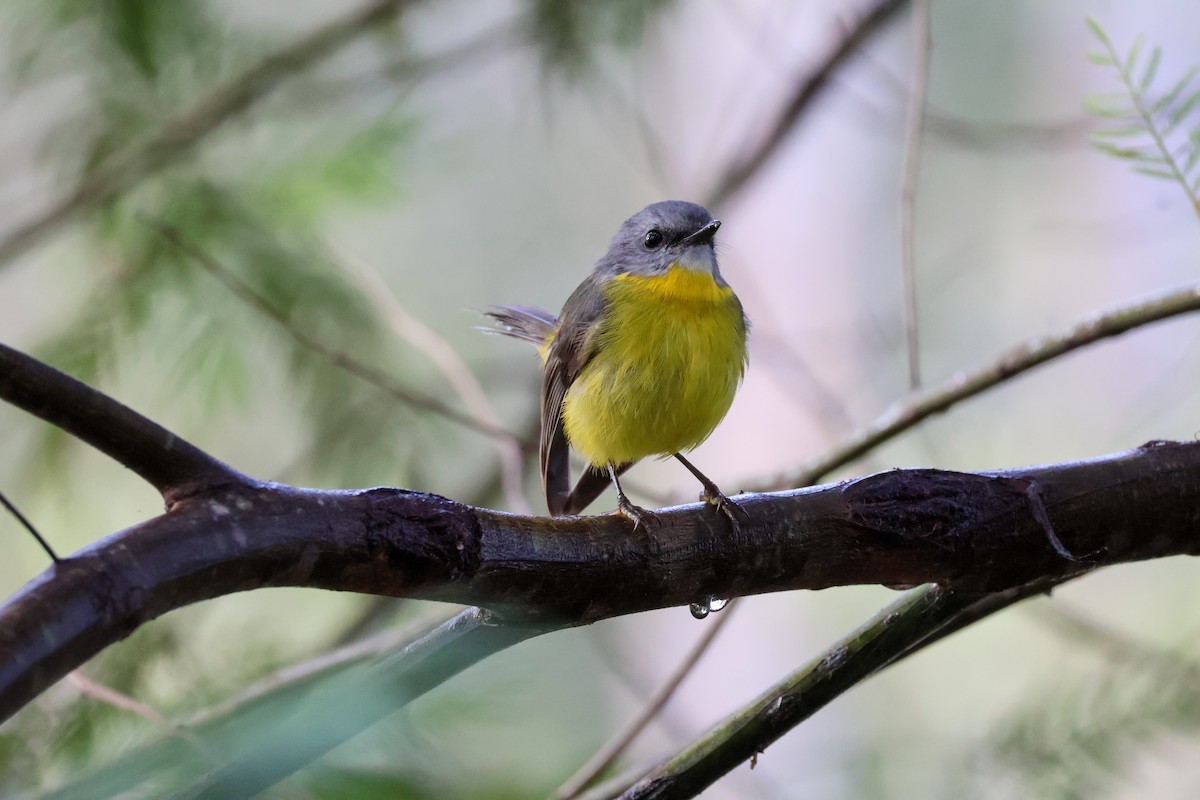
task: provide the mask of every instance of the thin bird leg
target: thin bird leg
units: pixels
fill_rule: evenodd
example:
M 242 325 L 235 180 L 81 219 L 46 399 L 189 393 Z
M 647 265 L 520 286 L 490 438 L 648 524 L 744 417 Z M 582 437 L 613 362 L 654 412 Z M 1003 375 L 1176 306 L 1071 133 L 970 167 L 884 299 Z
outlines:
M 619 479 L 619 471 L 617 465 L 611 462 L 607 466 L 612 481 L 616 490 L 618 502 L 617 511 L 634 522 L 634 531 L 641 525 L 649 529 L 654 518 L 652 513 L 630 502 L 622 489 Z
M 714 507 L 728 518 L 736 530 L 738 526 L 738 522 L 735 516 L 735 510 L 741 511 L 740 506 L 721 492 L 717 485 L 701 472 L 680 453 L 675 453 L 674 457 L 688 469 L 699 481 L 703 487 L 702 499 Z

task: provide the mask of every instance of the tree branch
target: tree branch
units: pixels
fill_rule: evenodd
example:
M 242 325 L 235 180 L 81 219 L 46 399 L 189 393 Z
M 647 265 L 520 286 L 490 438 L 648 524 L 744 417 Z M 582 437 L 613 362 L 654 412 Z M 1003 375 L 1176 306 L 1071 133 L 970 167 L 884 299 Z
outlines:
M 494 608 L 501 618 L 520 622 L 554 620 L 576 624 L 708 598 L 853 584 L 953 583 L 964 591 L 991 592 L 1049 576 L 1073 574 L 1081 565 L 1056 552 L 1055 541 L 1093 566 L 1195 551 L 1200 509 L 1200 444 L 1161 443 L 1099 460 L 978 475 L 930 470 L 900 470 L 816 489 L 740 497 L 745 516 L 736 535 L 703 504 L 680 507 L 659 514 L 664 524 L 650 536 L 631 536 L 627 521 L 617 515 L 558 519 L 518 517 L 404 490 L 316 491 L 271 484 L 232 483 L 176 501 L 168 513 L 101 540 L 46 571 L 0 608 L 0 713 L 1 720 L 104 647 L 165 612 L 201 600 L 259 587 L 289 585 L 449 601 Z
M 308 68 L 353 41 L 359 36 L 395 18 L 411 0 L 374 0 L 347 16 L 329 23 L 267 56 L 245 72 L 219 87 L 187 110 L 165 123 L 156 133 L 113 154 L 79 183 L 73 191 L 62 197 L 38 216 L 0 238 L 0 267 L 33 247 L 68 221 L 128 190 L 192 149 L 197 143 L 229 119 L 243 112 L 267 95 L 284 79 Z
M 1029 597 L 1044 593 L 1073 575 L 1040 580 L 987 595 L 965 594 L 950 586 L 928 586 L 912 591 L 880 611 L 868 622 L 833 645 L 828 651 L 752 701 L 624 790 L 620 790 L 620 800 L 692 798 L 736 766 L 749 760 L 753 764 L 766 747 L 849 689 L 900 660 L 982 618 Z M 617 796 L 608 790 L 587 795 L 588 800 Z
M 146 219 L 146 224 L 218 281 L 237 298 L 279 327 L 298 345 L 318 355 L 339 368 L 409 406 L 436 414 L 466 428 L 502 441 L 515 441 L 515 437 L 495 422 L 466 414 L 447 405 L 440 400 L 407 387 L 386 373 L 361 361 L 349 353 L 327 344 L 294 323 L 287 315 L 251 286 L 204 251 L 191 244 L 177 228 L 158 220 Z
M 45 571 L 0 608 L 0 720 L 9 716 L 58 679 L 147 620 L 193 602 L 260 587 L 289 585 L 466 603 L 493 610 L 433 633 L 429 650 L 409 648 L 371 678 L 382 692 L 399 680 L 406 688 L 392 702 L 348 703 L 335 685 L 313 714 L 337 707 L 349 715 L 334 726 L 300 726 L 305 737 L 320 727 L 323 735 L 291 749 L 273 740 L 243 755 L 215 778 L 217 788 L 248 775 L 285 775 L 467 665 L 517 641 L 549 630 L 702 599 L 851 584 L 943 584 L 960 596 L 980 596 L 1038 583 L 1052 584 L 1101 565 L 1200 551 L 1200 443 L 1159 443 L 1092 461 L 980 474 L 904 469 L 819 488 L 739 497 L 744 514 L 737 531 L 701 504 L 665 510 L 651 535 L 631 535 L 628 521 L 616 515 L 555 519 L 515 516 L 404 490 L 318 491 L 254 482 L 110 399 L 20 353 L 2 348 L 0 396 L 41 416 L 168 487 L 203 476 L 170 504 L 167 513 L 95 543 Z M 292 754 L 263 772 L 263 749 Z
M 905 0 L 877 0 L 862 15 L 828 54 L 823 62 L 800 82 L 761 141 L 719 176 L 713 187 L 705 196 L 704 206 L 719 207 L 746 184 L 772 156 L 809 109 L 840 66 L 877 30 L 907 4 Z
M 226 484 L 252 486 L 255 482 L 174 434 L 93 388 L 27 355 L 0 344 L 0 398 L 43 419 L 118 461 L 144 479 L 162 493 L 169 507 L 187 494 Z
M 986 365 L 971 372 L 958 373 L 940 385 L 916 392 L 897 402 L 876 419 L 815 459 L 789 472 L 749 482 L 752 490 L 769 491 L 790 487 L 811 485 L 834 470 L 850 463 L 879 445 L 960 401 L 973 397 L 998 384 L 1072 351 L 1151 323 L 1200 310 L 1200 283 L 1184 286 L 1138 301 L 1097 313 L 1056 334 L 1032 338 L 1004 352 Z
M 929 76 L 931 42 L 930 21 L 930 0 L 912 0 L 912 74 L 907 101 L 904 167 L 900 190 L 901 244 L 901 262 L 904 293 L 903 316 L 906 338 L 910 389 L 917 390 L 921 384 L 918 309 L 915 257 L 915 212 L 917 183 L 919 178 L 923 132 Z

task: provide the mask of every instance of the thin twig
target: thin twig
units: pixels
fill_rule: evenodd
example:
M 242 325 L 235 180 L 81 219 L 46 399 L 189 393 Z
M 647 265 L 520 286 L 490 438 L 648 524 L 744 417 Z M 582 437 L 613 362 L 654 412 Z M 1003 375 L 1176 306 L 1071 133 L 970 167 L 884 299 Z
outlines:
M 878 29 L 906 4 L 906 0 L 877 0 L 831 50 L 819 66 L 799 83 L 760 142 L 720 175 L 707 195 L 704 204 L 710 207 L 719 207 L 746 184 L 774 154 L 785 139 L 812 106 L 812 102 L 826 86 L 837 69 Z
M 820 656 L 718 724 L 629 787 L 617 787 L 621 800 L 695 796 L 735 766 L 748 760 L 753 764 L 766 747 L 855 685 L 950 634 L 1028 597 L 1043 593 L 1067 579 L 1059 578 L 982 596 L 962 594 L 949 587 L 927 586 L 911 591 L 876 614 L 872 619 L 845 637 Z M 616 796 L 610 788 L 602 795 L 587 795 L 587 799 Z
M 661 711 L 673 696 L 709 648 L 714 639 L 732 617 L 731 613 L 738 604 L 735 599 L 724 608 L 724 614 L 714 620 L 668 679 L 646 703 L 638 715 L 616 734 L 552 795 L 555 800 L 569 800 L 576 797 L 614 764 L 634 740 Z
M 92 680 L 85 675 L 78 669 L 68 674 L 67 678 L 83 694 L 107 705 L 132 713 L 157 725 L 174 729 L 174 724 L 154 708 L 112 688 Z
M 475 418 L 499 431 L 503 426 L 480 383 L 466 363 L 447 340 L 408 311 L 378 272 L 360 262 L 340 259 L 336 262 L 354 282 L 394 333 L 425 354 L 446 379 Z M 523 514 L 531 513 L 523 488 L 523 461 L 520 443 L 514 436 L 495 437 L 502 475 L 502 485 L 510 510 Z
M 433 614 L 427 614 L 366 639 L 360 640 L 296 663 L 290 664 L 263 678 L 217 704 L 198 712 L 187 720 L 187 728 L 210 728 L 221 722 L 230 720 L 252 706 L 258 706 L 290 696 L 321 680 L 355 665 L 365 664 L 393 654 L 445 624 L 460 612 L 456 610 L 447 612 L 440 608 Z
M 448 420 L 488 436 L 500 439 L 513 439 L 510 432 L 452 408 L 438 400 L 406 387 L 385 373 L 362 362 L 345 352 L 322 342 L 292 323 L 290 319 L 248 284 L 209 255 L 188 241 L 179 229 L 162 221 L 146 219 L 146 223 L 153 228 L 229 289 L 238 298 L 277 324 L 298 344 L 407 405 L 437 414 Z
M 360 36 L 391 21 L 409 4 L 409 0 L 375 0 L 369 4 L 306 35 L 269 55 L 241 74 L 219 87 L 182 113 L 163 124 L 155 133 L 116 152 L 80 180 L 74 190 L 59 199 L 35 218 L 0 237 L 0 268 L 39 243 L 64 224 L 128 190 L 193 149 L 200 141 L 227 121 L 253 106 L 285 79 L 303 71 L 354 41 Z
M 0 492 L 0 502 L 34 538 L 56 565 L 62 561 L 48 542 L 16 506 L 10 502 L 3 492 Z
M 480 659 L 532 637 L 567 626 L 567 622 L 525 626 L 500 624 L 490 612 L 469 607 L 415 642 L 370 666 L 365 672 L 347 672 L 321 684 L 289 718 L 285 728 L 248 742 L 239 754 L 208 773 L 185 790 L 183 795 L 198 800 L 222 800 L 255 796 L 283 778 L 320 757 L 344 741 Z
M 172 739 L 184 741 L 202 758 L 212 766 L 220 763 L 220 757 L 207 746 L 198 735 L 186 727 L 173 722 L 154 708 L 128 695 L 89 678 L 79 670 L 75 670 L 67 675 L 67 679 L 84 695 L 98 702 L 135 715 L 144 719 L 165 730 Z
M 922 133 L 928 83 L 931 41 L 929 16 L 931 0 L 912 0 L 912 75 L 908 94 L 905 156 L 900 195 L 902 273 L 904 292 L 904 325 L 906 336 L 910 389 L 916 390 L 921 384 L 915 263 L 915 242 L 914 223 L 916 186 L 920 172 Z
M 1138 326 L 1179 314 L 1200 309 L 1200 283 L 1146 300 L 1117 308 L 1077 324 L 1057 337 L 1033 340 L 1007 352 L 990 365 L 966 376 L 958 376 L 941 387 L 917 395 L 881 417 L 872 425 L 858 432 L 814 462 L 791 476 L 772 481 L 776 489 L 783 485 L 801 487 L 814 483 L 829 472 L 898 435 L 927 417 L 1051 359 L 1108 336 L 1113 336 Z
M 873 422 L 855 432 L 841 443 L 798 469 L 748 483 L 756 491 L 769 491 L 781 488 L 808 486 L 927 418 L 1035 367 L 1088 345 L 1142 326 L 1200 309 L 1200 283 L 1195 283 L 1097 313 L 1055 334 L 1027 340 L 1005 352 L 982 367 L 970 372 L 958 373 L 940 385 L 915 392 L 896 403 Z
M 41 418 L 124 465 L 162 493 L 168 508 L 189 494 L 212 490 L 219 486 L 252 486 L 257 482 L 229 467 L 175 434 L 97 390 L 25 354 L 0 344 L 0 395 L 4 400 Z

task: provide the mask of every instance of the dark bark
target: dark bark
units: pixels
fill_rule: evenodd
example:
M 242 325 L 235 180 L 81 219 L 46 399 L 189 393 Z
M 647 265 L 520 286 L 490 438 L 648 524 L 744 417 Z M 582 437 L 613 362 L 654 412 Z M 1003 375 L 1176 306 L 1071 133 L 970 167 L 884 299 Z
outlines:
M 655 530 L 634 532 L 627 520 L 615 515 L 558 519 L 521 517 L 465 505 L 437 496 L 397 490 L 317 491 L 270 484 L 230 485 L 177 502 L 168 513 L 95 543 L 47 570 L 0 608 L 0 717 L 6 718 L 71 669 L 148 620 L 186 604 L 252 588 L 288 585 L 440 600 L 483 606 L 512 621 L 586 623 L 608 617 L 717 597 L 854 584 L 912 585 L 933 582 L 980 594 L 1107 564 L 1197 552 L 1200 515 L 1200 443 L 1153 443 L 1133 451 L 1090 461 L 980 475 L 932 470 L 898 470 L 814 489 L 737 498 L 744 514 L 736 533 L 712 508 L 697 504 L 662 512 Z

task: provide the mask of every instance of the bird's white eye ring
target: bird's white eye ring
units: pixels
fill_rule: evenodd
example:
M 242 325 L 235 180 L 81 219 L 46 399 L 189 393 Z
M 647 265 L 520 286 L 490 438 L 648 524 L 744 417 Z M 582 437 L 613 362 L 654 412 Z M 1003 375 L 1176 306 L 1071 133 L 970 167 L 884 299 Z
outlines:
M 656 249 L 662 245 L 665 240 L 665 238 L 661 232 L 657 229 L 651 229 L 646 235 L 644 242 L 645 247 L 650 250 Z

